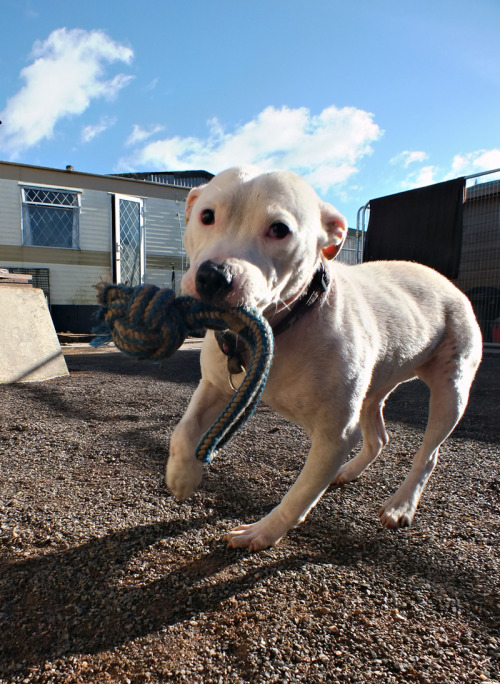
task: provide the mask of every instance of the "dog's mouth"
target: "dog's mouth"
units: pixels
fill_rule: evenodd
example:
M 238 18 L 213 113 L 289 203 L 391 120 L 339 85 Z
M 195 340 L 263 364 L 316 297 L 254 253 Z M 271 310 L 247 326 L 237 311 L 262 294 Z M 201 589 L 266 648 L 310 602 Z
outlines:
M 255 266 L 253 271 L 247 264 L 243 267 L 237 262 L 225 261 L 221 263 L 208 259 L 198 266 L 192 283 L 195 293 L 204 303 L 225 308 L 227 307 L 240 306 L 257 310 L 267 318 L 273 327 L 279 330 L 285 329 L 307 312 L 327 289 L 329 280 L 325 268 L 321 262 L 311 279 L 295 288 L 293 294 L 287 297 L 281 297 L 279 292 L 270 288 L 261 271 Z
M 186 292 L 201 299 L 205 303 L 221 307 L 242 307 L 255 309 L 262 313 L 272 302 L 270 290 L 260 269 L 248 263 L 241 264 L 236 260 L 219 263 L 209 259 L 204 261 L 199 265 L 194 274 L 186 283 Z

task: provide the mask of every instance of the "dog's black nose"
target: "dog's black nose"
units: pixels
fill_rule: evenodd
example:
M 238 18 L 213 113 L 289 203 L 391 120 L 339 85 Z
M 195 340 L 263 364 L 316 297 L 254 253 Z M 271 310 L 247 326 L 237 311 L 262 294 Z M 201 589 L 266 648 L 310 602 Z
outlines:
M 199 267 L 196 274 L 196 289 L 201 299 L 210 303 L 221 302 L 223 298 L 232 289 L 233 274 L 229 265 L 218 264 L 210 260 L 205 260 Z

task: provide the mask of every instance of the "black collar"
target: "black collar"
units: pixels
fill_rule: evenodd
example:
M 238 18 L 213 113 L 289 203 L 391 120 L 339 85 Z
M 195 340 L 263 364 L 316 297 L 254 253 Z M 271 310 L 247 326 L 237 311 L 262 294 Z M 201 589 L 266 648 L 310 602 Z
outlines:
M 288 329 L 302 317 L 308 310 L 314 306 L 321 296 L 328 288 L 330 279 L 322 262 L 311 281 L 307 290 L 303 292 L 292 306 L 285 317 L 272 327 L 275 337 Z
M 287 330 L 293 325 L 315 305 L 328 288 L 330 279 L 322 262 L 311 281 L 307 289 L 298 298 L 292 306 L 284 318 L 279 321 L 276 325 L 272 326 L 273 332 L 275 337 Z M 230 330 L 215 331 L 216 338 L 222 352 L 228 357 L 228 367 L 230 375 L 235 375 L 243 372 L 244 368 L 243 356 L 245 347 L 238 335 Z

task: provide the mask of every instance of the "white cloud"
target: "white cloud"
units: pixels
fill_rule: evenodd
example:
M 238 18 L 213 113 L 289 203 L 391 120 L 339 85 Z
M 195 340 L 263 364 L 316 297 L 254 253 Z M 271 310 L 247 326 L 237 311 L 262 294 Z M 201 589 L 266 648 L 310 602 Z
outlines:
M 159 82 L 159 78 L 158 77 L 154 77 L 144 88 L 144 90 L 149 91 L 150 91 L 154 90 L 157 86 Z
M 176 136 L 151 142 L 135 151 L 131 156 L 120 161 L 120 168 L 131 170 L 136 168 L 161 169 L 205 169 L 215 173 L 237 164 L 256 164 L 264 168 L 284 168 L 298 171 L 319 190 L 325 193 L 330 187 L 344 182 L 358 170 L 357 166 L 362 157 L 372 152 L 371 144 L 380 138 L 382 132 L 378 125 L 374 123 L 372 114 L 352 107 L 337 108 L 333 106 L 326 108 L 318 115 L 314 115 L 305 107 L 294 109 L 283 107 L 279 109 L 269 106 L 253 119 L 241 125 L 231 132 L 227 132 L 222 123 L 215 119 L 208 121 L 208 134 L 206 138 Z
M 463 155 L 457 154 L 453 159 L 450 175 L 450 177 L 457 177 L 465 175 L 470 175 L 484 171 L 488 171 L 500 168 L 500 149 L 492 149 L 490 150 L 482 150 L 476 151 Z
M 134 124 L 132 132 L 125 142 L 125 145 L 130 146 L 142 142 L 151 137 L 160 131 L 164 130 L 164 126 L 160 125 L 155 125 L 148 128 L 142 128 L 140 125 Z
M 401 184 L 402 189 L 412 189 L 427 186 L 439 182 L 439 179 L 435 177 L 438 171 L 437 166 L 427 165 L 418 170 L 411 173 L 407 177 Z
M 85 126 L 82 130 L 81 137 L 82 142 L 85 143 L 89 142 L 97 136 L 114 125 L 116 122 L 116 118 L 102 117 L 98 123 L 94 125 L 89 125 Z
M 455 155 L 448 167 L 448 171 L 445 171 L 446 166 L 428 165 L 424 166 L 409 173 L 405 179 L 401 181 L 400 185 L 403 190 L 421 187 L 463 176 L 467 176 L 500 168 L 500 149 L 495 148 L 490 150 L 480 150 L 468 153 Z M 491 180 L 497 179 L 500 175 L 498 173 L 487 176 Z M 401 162 L 405 161 L 401 154 L 394 158 L 395 160 L 399 157 Z M 403 163 L 405 169 L 408 165 Z M 413 161 L 420 161 L 416 159 Z M 426 159 L 427 155 L 423 158 Z
M 398 165 L 402 165 L 404 168 L 408 168 L 411 164 L 416 162 L 420 163 L 424 161 L 428 158 L 428 154 L 422 151 L 411 151 L 405 150 L 391 159 L 390 163 Z
M 119 61 L 129 64 L 133 57 L 133 51 L 128 47 L 118 44 L 103 32 L 61 28 L 53 31 L 45 41 L 37 41 L 33 47 L 33 62 L 22 70 L 20 75 L 26 84 L 10 98 L 0 116 L 3 122 L 0 132 L 0 149 L 15 159 L 21 152 L 52 136 L 56 125 L 62 118 L 82 114 L 95 98 L 113 99 L 132 77 L 124 74 L 119 74 L 108 80 L 104 79 L 105 65 Z

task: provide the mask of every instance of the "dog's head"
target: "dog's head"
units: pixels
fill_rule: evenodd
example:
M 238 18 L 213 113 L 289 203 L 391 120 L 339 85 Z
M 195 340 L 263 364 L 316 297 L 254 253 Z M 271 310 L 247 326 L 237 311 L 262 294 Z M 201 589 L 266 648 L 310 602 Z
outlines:
M 254 167 L 236 167 L 216 175 L 207 185 L 191 189 L 187 199 L 185 213 L 186 220 L 185 245 L 191 266 L 181 281 L 183 293 L 200 298 L 210 304 L 251 306 L 262 312 L 279 309 L 292 303 L 308 285 L 318 265 L 322 254 L 327 258 L 333 258 L 341 248 L 347 233 L 346 220 L 332 205 L 322 202 L 310 185 L 296 174 L 282 171 L 264 172 Z

